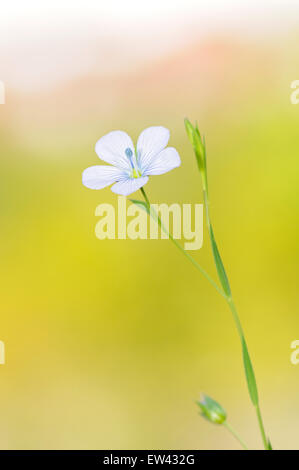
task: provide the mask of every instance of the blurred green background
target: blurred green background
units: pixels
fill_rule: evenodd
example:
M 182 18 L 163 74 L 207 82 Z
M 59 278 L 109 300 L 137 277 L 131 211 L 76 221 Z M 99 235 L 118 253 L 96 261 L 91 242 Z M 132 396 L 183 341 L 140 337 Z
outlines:
M 290 343 L 299 336 L 298 299 L 298 139 L 299 107 L 290 103 L 290 83 L 298 77 L 298 60 L 293 53 L 294 41 L 287 37 L 269 44 L 222 37 L 196 42 L 125 76 L 118 73 L 108 78 L 89 75 L 68 82 L 48 91 L 22 92 L 7 88 L 6 104 L 0 107 L 1 199 L 1 323 L 0 338 L 6 345 L 6 364 L 0 367 L 0 448 L 192 449 L 231 449 L 239 446 L 224 429 L 210 424 L 199 417 L 195 402 L 201 390 L 219 401 L 227 411 L 231 423 L 252 448 L 262 448 L 255 415 L 247 393 L 237 332 L 225 302 L 167 240 L 98 240 L 95 236 L 95 209 L 101 202 L 117 204 L 117 198 L 110 190 L 92 191 L 82 186 L 81 175 L 84 168 L 100 163 L 93 149 L 96 141 L 112 129 L 126 130 L 135 140 L 143 129 L 151 125 L 164 125 L 171 130 L 170 145 L 176 147 L 181 155 L 182 167 L 168 174 L 151 178 L 146 188 L 151 202 L 202 202 L 200 179 L 183 124 L 184 116 L 197 121 L 207 140 L 211 211 L 216 235 L 245 331 L 256 372 L 265 426 L 274 448 L 298 448 L 297 426 L 299 414 L 298 389 L 298 370 L 290 361 Z M 193 254 L 216 280 L 208 236 L 205 230 L 203 248 Z

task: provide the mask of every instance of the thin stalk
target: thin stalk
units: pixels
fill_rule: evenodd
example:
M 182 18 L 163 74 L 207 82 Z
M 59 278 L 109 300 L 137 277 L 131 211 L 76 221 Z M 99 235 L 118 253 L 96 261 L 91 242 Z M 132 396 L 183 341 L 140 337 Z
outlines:
M 143 187 L 141 187 L 140 190 L 142 194 L 149 209 L 150 209 L 150 203 L 148 198 Z
M 210 283 L 225 299 L 230 309 L 241 341 L 242 347 L 245 345 L 247 347 L 243 330 L 239 316 L 231 295 L 227 295 L 222 288 L 220 288 L 217 284 L 203 268 L 197 262 L 172 236 L 163 224 L 158 214 L 154 213 L 154 215 L 159 225 L 173 243 L 193 265 Z M 267 441 L 260 408 L 258 403 L 254 405 L 255 407 L 259 426 L 265 450 L 269 450 L 269 445 Z M 203 178 L 203 189 L 207 223 L 211 238 L 211 227 L 209 209 L 209 201 L 207 187 L 206 178 Z M 150 215 L 153 210 L 151 207 L 150 202 L 143 188 L 141 188 L 141 192 L 148 208 Z M 249 387 L 248 389 L 250 394 Z
M 269 444 L 267 440 L 263 423 L 261 412 L 259 405 L 257 405 L 256 408 L 256 412 L 258 420 L 261 433 L 263 441 L 264 446 L 266 450 L 269 450 Z
M 201 274 L 203 274 L 210 283 L 225 299 L 227 298 L 225 293 L 224 292 L 203 268 L 199 264 L 172 236 L 165 227 L 162 222 L 161 219 L 157 213 L 155 213 L 155 217 L 161 229 L 167 234 L 169 238 L 173 243 L 183 254 L 193 265 Z M 149 200 L 143 188 L 141 188 L 141 192 L 143 196 L 149 210 L 149 212 L 153 211 L 150 204 Z
M 223 424 L 227 429 L 235 438 L 241 445 L 245 450 L 248 450 L 248 447 L 246 445 L 234 429 L 225 421 Z
M 226 300 L 229 307 L 233 316 L 234 321 L 241 341 L 242 349 L 245 345 L 248 353 L 248 350 L 243 330 L 239 316 L 236 308 L 231 293 L 228 297 L 226 294 Z M 202 178 L 203 186 L 203 192 L 206 211 L 206 218 L 209 232 L 212 245 L 212 236 L 213 236 L 210 219 L 209 206 L 209 200 L 207 188 L 206 183 L 206 178 Z M 269 445 L 266 436 L 263 422 L 260 408 L 257 397 L 257 403 L 253 403 L 256 411 L 259 426 L 264 447 L 267 450 L 269 450 Z M 250 389 L 248 385 L 248 389 L 250 396 L 251 394 Z M 253 374 L 254 374 L 253 366 L 252 368 Z

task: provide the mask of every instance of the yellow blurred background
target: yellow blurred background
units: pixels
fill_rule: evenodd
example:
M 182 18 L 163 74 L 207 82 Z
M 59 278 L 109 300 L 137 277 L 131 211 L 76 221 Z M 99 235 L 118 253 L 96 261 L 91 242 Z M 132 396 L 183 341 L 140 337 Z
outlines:
M 298 79 L 298 36 L 294 22 L 294 2 L 278 2 L 243 3 L 242 9 L 234 2 L 176 2 L 127 3 L 127 11 L 119 3 L 102 14 L 94 2 L 63 2 L 42 12 L 37 2 L 30 2 L 31 11 L 27 16 L 8 7 L 4 14 L 6 39 L 0 49 L 6 104 L 0 105 L 1 203 L 1 318 L 0 339 L 6 343 L 6 364 L 0 366 L 0 448 L 7 449 L 238 449 L 238 445 L 223 428 L 211 425 L 199 416 L 195 401 L 203 391 L 221 403 L 228 413 L 229 420 L 251 448 L 262 448 L 259 432 L 246 387 L 237 332 L 225 302 L 167 240 L 98 240 L 95 235 L 95 209 L 101 202 L 117 204 L 117 198 L 109 189 L 90 191 L 81 184 L 82 169 L 100 163 L 93 147 L 100 137 L 114 128 L 127 131 L 135 141 L 143 128 L 161 124 L 171 130 L 171 143 L 181 154 L 182 165 L 178 170 L 151 179 L 146 188 L 151 202 L 203 202 L 199 176 L 183 124 L 184 116 L 197 121 L 207 140 L 211 209 L 214 226 L 255 367 L 266 429 L 275 449 L 298 449 L 297 425 L 299 417 L 298 382 L 299 367 L 290 363 L 290 343 L 299 336 L 298 297 L 298 174 L 298 141 L 299 107 L 290 103 L 291 81 Z M 206 230 L 203 248 L 193 255 L 216 278 Z M 81 29 L 75 29 L 82 15 Z

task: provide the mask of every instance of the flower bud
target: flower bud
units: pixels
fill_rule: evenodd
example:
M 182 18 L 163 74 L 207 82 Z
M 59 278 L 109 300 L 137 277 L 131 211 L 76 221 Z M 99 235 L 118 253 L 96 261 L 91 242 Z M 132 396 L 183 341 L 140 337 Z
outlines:
M 193 147 L 193 148 L 196 158 L 199 170 L 202 172 L 205 171 L 206 167 L 205 158 L 205 147 L 204 142 L 203 142 L 197 125 L 194 127 L 186 117 L 185 122 L 185 126 L 188 137 Z
M 192 125 L 188 119 L 186 118 L 185 117 L 184 124 L 185 122 L 185 127 L 187 135 L 193 147 L 194 147 L 194 139 L 193 137 L 194 129 Z
M 225 411 L 221 406 L 220 404 L 219 404 L 211 398 L 205 395 L 203 395 L 201 400 L 197 402 L 197 403 L 201 410 L 201 415 L 204 417 L 209 421 L 216 424 L 221 424 L 225 421 L 227 416 Z

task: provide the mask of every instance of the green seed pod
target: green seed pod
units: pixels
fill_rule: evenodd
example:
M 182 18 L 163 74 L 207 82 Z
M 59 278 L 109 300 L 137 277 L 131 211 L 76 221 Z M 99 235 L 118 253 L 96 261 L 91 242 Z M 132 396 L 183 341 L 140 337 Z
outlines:
M 209 421 L 216 424 L 221 424 L 225 421 L 227 416 L 225 411 L 221 406 L 220 404 L 219 404 L 211 398 L 205 395 L 203 395 L 201 400 L 197 402 L 198 406 L 199 406 L 201 411 L 201 415 L 207 419 Z

